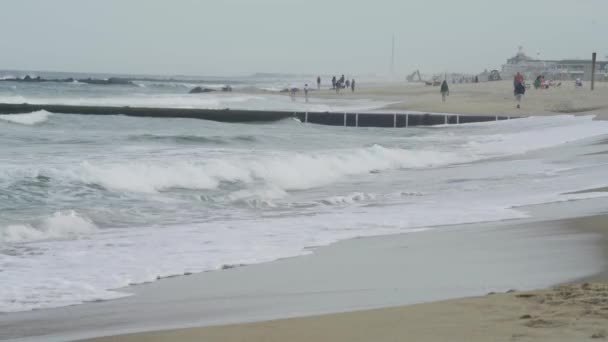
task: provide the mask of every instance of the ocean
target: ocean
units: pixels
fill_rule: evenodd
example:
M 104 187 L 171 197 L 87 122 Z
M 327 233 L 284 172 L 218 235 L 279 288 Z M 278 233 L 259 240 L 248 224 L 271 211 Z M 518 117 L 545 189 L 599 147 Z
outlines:
M 264 262 L 312 253 L 315 247 L 357 237 L 416 232 L 464 223 L 526 218 L 522 206 L 604 196 L 600 193 L 571 193 L 606 185 L 608 154 L 596 154 L 608 134 L 608 121 L 594 121 L 592 116 L 535 117 L 490 123 L 397 129 L 333 127 L 305 124 L 292 119 L 266 124 L 231 124 L 189 119 L 170 119 L 54 114 L 43 111 L 14 115 L 0 115 L 0 313 L 64 306 L 127 296 L 122 287 L 174 276 Z M 216 108 L 339 110 L 373 110 L 385 105 L 377 101 L 317 100 L 309 104 L 278 94 L 244 95 L 240 92 L 187 95 L 188 88 L 199 83 L 141 81 L 137 86 L 98 86 L 74 83 L 69 84 L 0 82 L 0 102 L 82 104 Z M 215 86 L 229 82 L 244 87 L 268 88 L 280 86 L 281 80 L 249 79 L 240 83 L 234 80 L 211 82 Z

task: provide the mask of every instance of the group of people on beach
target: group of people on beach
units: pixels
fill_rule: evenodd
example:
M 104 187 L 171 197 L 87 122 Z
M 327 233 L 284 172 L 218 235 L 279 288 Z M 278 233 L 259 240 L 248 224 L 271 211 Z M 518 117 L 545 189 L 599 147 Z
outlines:
M 521 108 L 521 102 L 526 90 L 524 78 L 522 74 L 518 72 L 514 77 L 513 85 L 514 87 L 514 94 L 517 104 L 517 109 Z M 442 97 L 442 101 L 445 102 L 450 92 L 448 83 L 445 79 L 441 84 L 440 88 L 440 92 Z M 478 83 L 478 78 L 477 81 Z
M 340 89 L 346 89 L 350 88 L 352 92 L 355 92 L 356 82 L 354 78 L 351 80 L 346 79 L 344 75 L 340 75 L 342 76 L 338 80 L 334 75 L 332 78 L 332 85 L 331 89 L 336 91 L 336 93 L 339 93 Z M 307 82 L 303 89 L 306 103 L 309 101 L 309 93 L 311 90 Z M 290 87 L 288 90 L 290 94 L 292 101 L 295 101 L 296 97 L 296 92 L 299 90 L 295 87 Z M 321 85 L 322 81 L 319 75 L 316 80 L 317 84 L 317 90 L 321 90 Z
M 337 80 L 335 76 L 332 77 L 332 88 L 330 89 L 334 89 L 338 94 L 340 90 L 341 89 L 346 89 L 350 88 L 353 93 L 355 90 L 355 79 L 350 80 L 346 79 L 345 81 L 345 75 L 340 75 L 342 76 L 338 79 Z M 320 78 L 318 78 L 319 82 L 319 89 L 320 87 Z
M 551 80 L 545 80 L 545 79 L 544 75 L 538 75 L 534 82 L 533 83 L 534 88 L 537 89 L 548 89 L 551 87 L 559 87 L 561 86 L 561 82 L 556 83 L 555 81 Z
M 345 79 L 344 74 L 338 80 L 334 75 L 332 78 L 332 90 L 336 90 L 338 94 L 340 89 L 346 89 L 350 88 L 352 92 L 355 92 L 356 82 L 354 78 L 351 80 Z M 296 100 L 296 93 L 298 92 L 298 88 L 293 86 L 283 91 L 288 91 L 293 102 Z M 305 102 L 309 102 L 309 93 L 311 90 L 307 82 L 303 87 Z M 317 90 L 321 90 L 321 78 L 319 75 L 316 80 L 317 84 Z

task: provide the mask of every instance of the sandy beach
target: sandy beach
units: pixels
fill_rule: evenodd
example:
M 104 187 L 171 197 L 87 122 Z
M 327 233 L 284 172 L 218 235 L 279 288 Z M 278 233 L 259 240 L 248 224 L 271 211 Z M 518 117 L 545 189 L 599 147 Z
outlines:
M 134 295 L 118 300 L 95 302 L 55 309 L 36 310 L 0 316 L 0 340 L 19 341 L 61 341 L 93 338 L 97 341 L 390 341 L 412 338 L 421 341 L 497 341 L 521 340 L 538 341 L 570 341 L 602 333 L 602 323 L 606 322 L 607 230 L 608 216 L 589 214 L 605 211 L 605 202 L 600 198 L 526 208 L 533 216 L 525 220 L 470 224 L 400 235 L 353 239 L 316 249 L 313 254 L 243 267 L 167 279 L 122 289 Z M 553 289 L 553 285 L 565 283 L 577 284 L 570 288 Z M 543 218 L 548 213 L 559 213 L 556 218 L 548 221 Z M 586 281 L 594 285 L 581 287 Z
M 258 264 L 167 279 L 120 289 L 131 296 L 117 300 L 99 301 L 53 309 L 44 309 L 0 315 L 0 340 L 21 341 L 56 341 L 94 339 L 89 341 L 398 341 L 405 339 L 419 341 L 566 341 L 608 338 L 608 218 L 604 201 L 599 198 L 561 203 L 520 210 L 532 212 L 528 219 L 458 225 L 407 234 L 345 240 L 322 248 L 312 248 L 309 255 Z M 582 114 L 608 118 L 608 86 L 600 83 L 594 93 L 568 85 L 548 90 L 529 90 L 521 110 L 515 108 L 510 81 L 453 85 L 448 102 L 442 103 L 437 88 L 420 85 L 379 85 L 337 95 L 330 91 L 321 91 L 311 96 L 351 99 L 371 99 L 393 103 L 382 110 L 481 114 L 530 115 Z M 586 158 L 605 158 L 607 150 L 605 140 L 584 148 Z M 604 183 L 593 189 L 568 193 L 582 195 L 607 191 Z
M 606 44 L 608 1 L 508 1 L 439 1 L 149 1 L 142 12 L 142 1 L 54 1 L 3 1 L 5 15 L 0 22 L 3 39 L 0 57 L 0 342 L 493 342 L 547 342 L 608 341 L 608 48 Z
M 489 293 L 484 296 L 381 309 L 252 323 L 201 328 L 194 328 L 124 335 L 90 340 L 96 342 L 125 341 L 342 341 L 398 341 L 402 340 L 429 341 L 575 341 L 591 339 L 605 339 L 608 335 L 608 274 L 605 267 L 602 272 L 583 282 L 533 291 L 521 291 L 511 290 L 504 293 Z M 601 243 L 604 256 L 608 261 L 608 215 L 563 220 L 551 222 L 556 226 L 570 230 L 601 235 Z
M 464 114 L 473 115 L 479 114 L 523 116 L 538 115 L 573 114 L 596 114 L 600 118 L 608 118 L 608 83 L 598 81 L 593 92 L 589 90 L 589 83 L 585 84 L 585 88 L 575 88 L 573 81 L 563 81 L 561 86 L 542 90 L 528 89 L 522 102 L 522 108 L 517 110 L 513 92 L 512 79 L 493 82 L 450 84 L 450 94 L 446 102 L 442 102 L 439 87 L 427 86 L 422 83 L 393 83 L 368 85 L 360 84 L 354 93 L 349 90 L 345 89 L 338 94 L 331 90 L 323 89 L 311 92 L 311 98 L 370 99 L 392 102 L 382 110 Z

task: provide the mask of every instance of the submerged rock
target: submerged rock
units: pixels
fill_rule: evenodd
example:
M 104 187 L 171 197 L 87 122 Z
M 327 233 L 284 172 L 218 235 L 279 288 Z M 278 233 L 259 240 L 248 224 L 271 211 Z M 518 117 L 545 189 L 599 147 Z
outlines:
M 97 85 L 134 85 L 134 84 L 130 79 L 112 77 L 108 79 L 94 79 L 90 78 L 84 79 L 79 79 L 78 82 Z

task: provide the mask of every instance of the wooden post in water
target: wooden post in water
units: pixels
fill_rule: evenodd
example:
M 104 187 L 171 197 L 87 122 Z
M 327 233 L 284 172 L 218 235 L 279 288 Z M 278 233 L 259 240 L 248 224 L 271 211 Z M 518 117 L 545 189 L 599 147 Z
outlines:
M 593 52 L 592 55 L 592 59 L 591 78 L 591 91 L 595 90 L 594 89 L 595 76 L 596 62 L 596 52 Z

